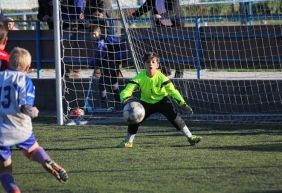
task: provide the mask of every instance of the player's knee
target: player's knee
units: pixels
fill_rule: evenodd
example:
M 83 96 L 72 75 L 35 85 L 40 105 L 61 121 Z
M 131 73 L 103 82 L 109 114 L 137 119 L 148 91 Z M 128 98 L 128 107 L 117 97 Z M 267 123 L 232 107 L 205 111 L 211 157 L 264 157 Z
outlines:
M 114 83 L 113 86 L 113 90 L 116 91 L 119 89 L 118 83 Z
M 101 90 L 100 93 L 101 97 L 106 97 L 106 90 Z
M 173 121 L 173 122 L 178 130 L 180 130 L 187 124 L 185 122 L 179 114 L 178 113 L 176 117 Z
M 6 172 L 11 172 L 12 170 L 12 160 L 10 156 L 9 158 L 5 160 L 1 158 L 0 161 L 0 175 L 1 175 Z
M 115 87 L 114 85 L 113 90 L 115 92 L 119 92 L 119 87 L 117 86 Z
M 35 152 L 42 148 L 36 141 L 28 150 L 23 150 L 24 155 L 29 159 L 31 159 L 33 154 L 35 153 L 33 152 Z
M 129 125 L 128 128 L 128 133 L 132 134 L 136 134 L 138 130 L 138 124 L 133 124 L 135 125 Z
M 30 153 L 33 152 L 39 148 L 41 148 L 41 146 L 37 143 L 39 142 L 35 142 L 27 151 Z

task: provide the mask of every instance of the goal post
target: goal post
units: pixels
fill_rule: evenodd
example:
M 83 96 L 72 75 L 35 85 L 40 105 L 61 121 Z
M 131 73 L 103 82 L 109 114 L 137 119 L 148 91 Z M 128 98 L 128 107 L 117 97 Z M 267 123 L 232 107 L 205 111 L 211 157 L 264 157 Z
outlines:
M 121 89 L 123 89 L 128 80 L 134 76 L 139 69 L 144 68 L 142 59 L 145 52 L 150 51 L 157 52 L 161 60 L 161 69 L 174 83 L 194 111 L 194 116 L 187 115 L 179 109 L 185 119 L 197 121 L 227 121 L 235 123 L 250 122 L 282 122 L 282 51 L 281 47 L 282 21 L 281 0 L 270 0 L 266 1 L 258 0 L 239 1 L 221 0 L 211 2 L 203 0 L 193 1 L 182 0 L 175 4 L 163 6 L 159 4 L 148 7 L 151 12 L 139 9 L 144 1 L 136 1 L 114 0 L 111 5 L 104 8 L 106 17 L 102 18 L 113 33 L 109 35 L 119 40 L 113 43 L 105 41 L 107 48 L 107 56 L 103 58 L 103 66 L 98 67 L 104 72 L 104 76 L 96 76 L 92 63 L 94 57 L 97 50 L 97 41 L 91 37 L 90 26 L 96 22 L 92 17 L 67 21 L 60 16 L 60 29 L 62 54 L 61 58 L 63 71 L 62 80 L 63 117 L 68 120 L 68 114 L 72 108 L 79 107 L 86 111 L 85 119 L 94 120 L 104 115 L 120 118 L 121 112 L 121 105 L 116 96 Z M 101 85 L 105 87 L 106 103 L 102 104 L 102 93 Z M 65 69 L 77 70 L 81 74 L 73 76 Z M 112 75 L 106 71 L 118 71 L 122 73 Z M 63 28 L 62 21 L 70 24 L 68 28 Z M 119 58 L 122 53 L 126 53 L 126 58 Z M 118 87 L 115 91 L 114 85 Z
M 54 41 L 55 61 L 56 81 L 56 108 L 57 124 L 59 125 L 63 125 L 64 123 L 63 101 L 62 89 L 61 66 L 61 51 L 60 46 L 61 48 L 60 41 L 61 37 L 60 36 L 60 24 L 59 20 L 60 16 L 59 7 L 59 3 L 58 1 L 54 1 L 53 8 L 54 28 Z

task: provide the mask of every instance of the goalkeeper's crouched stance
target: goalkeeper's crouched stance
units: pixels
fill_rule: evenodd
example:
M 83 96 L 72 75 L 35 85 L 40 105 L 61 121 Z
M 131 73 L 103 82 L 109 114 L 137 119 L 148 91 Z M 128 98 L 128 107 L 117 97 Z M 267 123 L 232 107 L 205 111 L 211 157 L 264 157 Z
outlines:
M 172 82 L 163 74 L 158 69 L 160 64 L 160 60 L 157 54 L 153 52 L 149 52 L 145 54 L 144 58 L 146 69 L 141 71 L 139 74 L 129 81 L 125 88 L 120 94 L 121 102 L 126 103 L 132 100 L 132 95 L 136 88 L 140 88 L 141 95 L 140 102 L 144 106 L 145 112 L 145 116 L 142 122 L 137 124 L 128 125 L 128 132 L 126 137 L 121 143 L 116 146 L 119 148 L 129 148 L 133 147 L 133 142 L 136 134 L 138 130 L 139 126 L 146 118 L 155 113 L 160 113 L 164 115 L 173 125 L 176 129 L 182 132 L 187 138 L 189 143 L 193 145 L 201 141 L 201 137 L 193 135 L 192 134 L 181 117 L 176 111 L 171 100 L 172 99 L 174 100 L 187 112 L 191 114 L 193 113 L 192 109 L 188 106 L 183 98 L 179 92 L 174 86 Z

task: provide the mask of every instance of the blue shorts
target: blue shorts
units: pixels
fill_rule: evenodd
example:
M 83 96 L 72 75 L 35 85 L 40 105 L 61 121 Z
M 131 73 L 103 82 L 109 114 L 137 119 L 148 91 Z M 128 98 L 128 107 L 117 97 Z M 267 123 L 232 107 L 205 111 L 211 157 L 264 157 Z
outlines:
M 20 149 L 27 150 L 33 145 L 35 144 L 36 140 L 35 136 L 33 133 L 27 140 L 23 142 L 16 145 L 16 147 Z M 12 146 L 1 146 L 0 149 L 0 159 L 5 160 L 7 160 L 12 154 Z

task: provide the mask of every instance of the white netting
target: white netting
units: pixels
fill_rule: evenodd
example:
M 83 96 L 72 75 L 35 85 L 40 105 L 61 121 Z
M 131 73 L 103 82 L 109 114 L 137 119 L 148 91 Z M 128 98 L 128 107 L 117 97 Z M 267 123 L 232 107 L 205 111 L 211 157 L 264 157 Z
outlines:
M 147 51 L 156 51 L 161 59 L 162 71 L 170 77 L 194 110 L 194 119 L 226 119 L 236 121 L 252 120 L 261 121 L 281 121 L 282 105 L 281 88 L 282 90 L 281 37 L 282 32 L 281 25 L 281 1 L 277 0 L 271 1 L 218 1 L 214 4 L 201 2 L 197 4 L 181 2 L 180 4 L 174 3 L 156 8 L 148 6 L 142 10 L 132 6 L 124 1 L 120 4 L 115 1 L 113 5 L 104 7 L 104 11 L 109 14 L 102 24 L 109 26 L 107 32 L 120 39 L 119 48 L 115 48 L 109 52 L 119 53 L 126 39 L 126 58 L 120 59 L 110 56 L 105 57 L 105 63 L 119 63 L 124 77 L 118 77 L 119 88 L 123 88 L 127 79 L 135 75 L 135 71 L 143 67 L 143 54 Z M 86 18 L 66 20 L 62 18 L 65 22 L 70 23 L 72 27 L 62 29 L 63 60 L 65 68 L 80 69 L 83 73 L 85 69 L 91 69 L 91 59 L 95 54 L 97 41 L 92 39 L 89 35 L 89 25 L 98 21 Z M 92 70 L 88 70 L 89 78 L 65 78 L 65 88 L 64 97 L 66 104 L 66 113 L 72 108 L 78 106 L 85 109 L 90 117 L 96 112 L 113 107 L 120 109 L 120 104 L 114 96 L 115 92 L 111 88 L 107 89 L 107 104 L 101 104 L 101 93 L 99 93 L 99 80 L 92 76 Z M 112 85 L 112 81 L 104 81 L 108 86 Z M 148 9 L 153 11 L 147 13 Z M 104 66 L 100 68 L 108 68 Z

